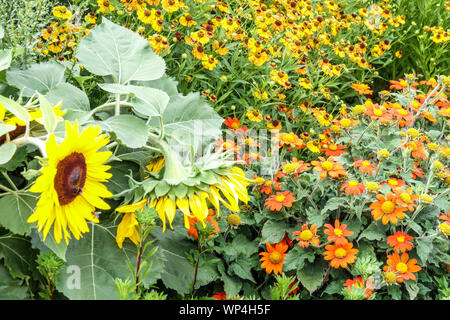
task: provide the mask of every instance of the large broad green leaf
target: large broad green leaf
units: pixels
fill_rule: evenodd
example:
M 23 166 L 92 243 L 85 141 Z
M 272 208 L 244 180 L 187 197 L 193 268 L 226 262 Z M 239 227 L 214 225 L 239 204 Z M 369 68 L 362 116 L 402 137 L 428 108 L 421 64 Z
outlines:
M 175 231 L 169 230 L 162 232 L 162 228 L 155 229 L 151 234 L 156 239 L 156 243 L 160 252 L 164 257 L 165 264 L 164 271 L 161 276 L 162 281 L 166 287 L 176 290 L 180 295 L 184 295 L 190 293 L 194 278 L 194 267 L 187 257 L 187 253 L 197 250 L 197 246 L 187 238 L 185 233 L 181 234 L 179 230 L 185 231 L 178 218 L 176 218 L 177 223 L 174 227 Z M 215 280 L 218 276 L 215 265 L 211 264 L 205 265 L 207 258 L 205 254 L 200 261 L 200 266 L 197 277 L 197 284 L 205 285 Z
M 10 161 L 14 154 L 17 148 L 15 144 L 11 143 L 7 143 L 0 146 L 0 165 L 4 164 Z
M 270 243 L 276 243 L 280 242 L 283 238 L 285 234 L 285 233 L 289 231 L 289 228 L 286 222 L 282 221 L 280 221 L 268 220 L 264 225 L 262 230 L 261 233 L 261 243 L 265 244 L 265 243 L 269 242 Z
M 54 234 L 51 230 L 47 235 L 45 241 L 43 240 L 43 236 L 42 232 L 38 232 L 37 229 L 33 228 L 30 235 L 32 247 L 38 249 L 42 252 L 46 252 L 50 250 L 63 260 L 66 261 L 66 256 L 65 258 L 66 252 L 68 247 L 65 241 L 60 241 L 60 243 L 57 243 L 54 237 Z
M 192 146 L 195 152 L 208 145 L 219 137 L 221 133 L 220 129 L 223 120 L 207 102 L 201 97 L 199 93 L 191 93 L 186 96 L 179 95 L 175 97 L 171 97 L 171 99 L 163 114 L 163 119 L 165 138 L 171 145 L 179 147 L 181 152 L 190 152 Z M 158 121 L 155 119 L 151 121 L 152 126 L 157 128 L 159 126 Z
M 26 192 L 14 193 L 8 194 L 0 198 L 0 224 L 14 233 L 22 235 L 30 235 L 32 225 L 26 222 L 27 220 L 34 210 L 37 200 L 37 196 L 34 194 Z
M 118 248 L 115 238 L 117 228 L 113 225 L 105 225 L 89 223 L 89 233 L 86 233 L 82 239 L 78 240 L 72 240 L 69 244 L 66 254 L 66 261 L 67 269 L 61 271 L 57 284 L 57 289 L 70 299 L 75 300 L 87 300 L 119 299 L 118 295 L 115 289 L 114 278 L 126 279 L 131 273 L 131 272 L 126 264 L 136 257 L 135 253 L 136 247 L 125 244 L 122 249 Z
M 12 277 L 17 278 L 23 278 L 28 277 L 35 268 L 35 263 L 33 253 L 29 240 L 27 238 L 17 235 L 11 234 L 7 234 L 0 237 L 0 259 L 4 258 L 4 264 L 8 269 Z
M 22 95 L 26 97 L 30 97 L 37 91 L 44 95 L 45 95 L 60 84 L 64 82 L 64 77 L 65 67 L 57 62 L 46 62 L 48 63 L 34 64 L 27 70 L 13 69 L 7 70 L 7 82 L 11 85 L 15 86 L 22 90 L 23 89 Z
M 305 248 L 301 248 L 300 246 L 295 246 L 295 247 L 288 251 L 283 264 L 283 271 L 299 270 L 303 268 L 306 262 L 307 261 L 312 262 L 310 263 L 314 262 L 315 257 L 314 252 L 310 250 Z
M 163 91 L 158 89 L 147 87 L 128 85 L 128 86 L 116 84 L 98 84 L 104 90 L 112 93 L 127 94 L 133 94 L 131 101 L 134 110 L 139 114 L 150 117 L 153 116 L 160 116 L 164 111 L 166 107 L 169 102 L 169 96 Z
M 0 50 L 0 71 L 8 69 L 10 67 L 12 59 L 12 50 L 10 49 L 3 49 L 5 50 Z
M 28 289 L 26 285 L 22 286 L 20 280 L 13 280 L 8 271 L 4 266 L 0 265 L 0 300 L 25 300 L 28 296 Z
M 225 269 L 225 267 L 221 264 L 218 265 L 218 270 L 221 276 L 221 280 L 223 281 L 224 285 L 224 290 L 226 293 L 228 298 L 238 295 L 242 288 L 243 282 L 239 277 L 235 276 L 230 276 Z
M 320 287 L 323 281 L 328 265 L 326 262 L 318 258 L 314 263 L 306 262 L 303 268 L 297 271 L 297 277 L 304 287 L 308 290 L 311 295 L 315 291 Z
M 148 135 L 148 127 L 144 121 L 132 115 L 118 115 L 107 119 L 107 120 L 98 123 L 102 128 L 103 130 L 114 134 L 119 141 L 123 144 L 128 147 L 133 148 L 139 148 L 145 145 L 147 141 Z
M 83 91 L 72 85 L 68 83 L 62 83 L 51 89 L 46 95 L 46 98 L 54 105 L 62 101 L 62 105 L 61 110 L 68 110 L 66 109 L 90 111 L 90 104 L 89 100 L 87 96 Z
M 165 61 L 155 53 L 146 39 L 128 29 L 113 23 L 104 17 L 101 24 L 96 26 L 80 43 L 76 57 L 78 58 L 80 64 L 93 74 L 104 76 L 112 76 L 117 84 L 126 84 L 134 80 L 154 80 L 162 77 L 165 71 Z

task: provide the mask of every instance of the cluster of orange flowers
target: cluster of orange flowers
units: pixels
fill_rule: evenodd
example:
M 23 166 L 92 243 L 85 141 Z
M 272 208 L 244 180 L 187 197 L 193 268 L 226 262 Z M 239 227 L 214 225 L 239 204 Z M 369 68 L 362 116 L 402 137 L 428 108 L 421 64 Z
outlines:
M 323 232 L 328 236 L 327 241 L 333 243 L 325 246 L 324 259 L 330 262 L 330 266 L 334 268 L 346 268 L 348 264 L 356 262 L 356 256 L 358 249 L 353 248 L 353 244 L 348 241 L 347 237 L 352 236 L 353 232 L 347 229 L 347 224 L 341 224 L 336 218 L 334 225 L 328 224 L 324 225 L 325 229 Z M 268 274 L 272 273 L 276 274 L 282 272 L 283 263 L 289 247 L 293 245 L 287 233 L 281 242 L 274 244 L 266 243 L 266 251 L 260 253 L 261 257 L 260 261 L 262 261 L 261 268 L 265 269 Z M 320 243 L 319 235 L 317 234 L 319 230 L 315 224 L 309 225 L 306 223 L 302 225 L 301 230 L 293 232 L 293 236 L 297 236 L 298 245 L 302 248 L 307 248 L 311 245 L 318 248 Z

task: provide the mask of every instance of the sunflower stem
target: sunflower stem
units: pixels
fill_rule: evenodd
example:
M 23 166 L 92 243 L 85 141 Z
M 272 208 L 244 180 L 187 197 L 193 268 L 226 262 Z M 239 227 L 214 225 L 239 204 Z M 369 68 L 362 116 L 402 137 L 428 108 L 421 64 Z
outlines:
M 18 189 L 14 183 L 10 178 L 6 172 L 5 171 L 1 171 L 2 174 L 7 181 L 13 188 L 16 191 L 18 191 Z
M 120 94 L 116 94 L 115 109 L 115 116 L 120 115 L 120 109 L 121 103 L 120 98 Z

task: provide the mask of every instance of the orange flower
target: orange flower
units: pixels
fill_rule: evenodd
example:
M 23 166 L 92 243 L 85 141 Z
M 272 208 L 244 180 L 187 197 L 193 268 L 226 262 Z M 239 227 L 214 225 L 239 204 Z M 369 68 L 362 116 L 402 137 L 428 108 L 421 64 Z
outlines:
M 240 128 L 240 120 L 236 118 L 234 118 L 228 117 L 223 123 L 229 127 L 227 128 L 233 129 L 235 130 Z
M 286 252 L 289 247 L 281 242 L 274 245 L 273 247 L 270 243 L 266 243 L 267 252 L 262 252 L 258 254 L 262 256 L 260 261 L 262 261 L 261 268 L 266 269 L 266 274 L 271 274 L 272 273 L 277 274 L 282 272 L 283 263 L 286 256 Z
M 217 300 L 229 300 L 226 297 L 226 292 L 224 291 L 220 292 L 217 292 L 211 297 L 214 298 Z
M 299 241 L 299 246 L 303 248 L 308 248 L 310 244 L 310 243 L 316 246 L 318 246 L 320 242 L 320 241 L 317 234 L 317 227 L 314 223 L 309 229 L 307 223 L 306 223 L 302 225 L 302 227 L 301 231 L 297 231 L 293 232 L 293 236 L 294 235 L 300 236 L 295 240 Z
M 352 83 L 351 88 L 355 90 L 360 95 L 364 95 L 366 94 L 370 95 L 374 92 L 371 90 L 370 91 L 370 86 L 366 84 L 362 83 Z
M 376 221 L 382 218 L 382 222 L 385 226 L 390 220 L 391 223 L 396 224 L 398 219 L 403 219 L 406 215 L 402 212 L 407 210 L 406 208 L 401 206 L 397 206 L 397 199 L 392 192 L 388 192 L 385 199 L 384 195 L 379 194 L 376 196 L 379 201 L 373 203 L 368 207 L 373 210 L 371 213 L 375 221 Z
M 343 193 L 352 195 L 359 195 L 363 193 L 365 189 L 364 185 L 361 183 L 356 182 L 358 181 L 353 180 L 349 180 L 342 184 L 341 189 L 339 190 L 343 191 Z
M 278 141 L 280 145 L 280 147 L 283 147 L 285 145 L 292 148 L 297 148 L 295 147 L 300 146 L 304 143 L 303 142 L 297 135 L 292 132 L 288 133 L 279 133 L 278 136 L 273 138 Z
M 347 148 L 347 147 L 343 145 L 337 145 L 333 143 L 329 144 L 326 144 L 322 146 L 324 147 L 321 151 L 321 152 L 325 152 L 326 157 L 331 156 L 339 156 L 342 154 L 346 153 L 348 152 L 343 150 Z
M 293 196 L 293 193 L 289 191 L 284 191 L 286 192 L 277 192 L 277 194 L 271 196 L 265 200 L 265 204 L 266 208 L 271 210 L 272 211 L 280 211 L 282 207 L 292 207 L 292 203 L 297 199 Z
M 401 187 L 406 185 L 406 182 L 404 180 L 398 179 L 394 177 L 392 177 L 385 181 L 380 183 L 381 185 L 386 184 L 387 184 L 393 189 Z
M 345 283 L 344 282 L 344 287 L 348 288 L 350 290 L 354 287 L 361 288 L 365 288 L 365 296 L 368 300 L 373 293 L 374 283 L 368 279 L 366 280 L 366 284 L 364 284 L 362 277 L 358 277 L 354 279 L 347 279 Z
M 325 228 L 324 233 L 328 235 L 328 241 L 332 241 L 336 244 L 344 244 L 349 241 L 344 237 L 352 236 L 355 233 L 347 229 L 347 225 L 345 224 L 340 224 L 339 220 L 336 219 L 334 224 L 334 228 L 331 224 L 325 224 L 324 226 Z
M 394 191 L 397 198 L 397 203 L 402 206 L 406 207 L 411 212 L 415 211 L 414 210 L 417 205 L 413 202 L 419 199 L 419 195 L 413 195 L 412 192 L 413 191 L 411 187 L 410 187 L 405 191 L 404 191 L 400 188 L 396 188 L 392 191 Z
M 402 252 L 408 251 L 412 250 L 413 246 L 413 243 L 408 240 L 413 240 L 413 237 L 408 235 L 407 234 L 400 231 L 399 231 L 392 235 L 387 237 L 387 243 L 396 251 L 400 250 Z
M 324 253 L 325 257 L 323 258 L 326 260 L 331 260 L 330 266 L 338 269 L 339 267 L 346 268 L 348 263 L 354 263 L 356 259 L 355 255 L 360 250 L 356 249 L 353 249 L 353 244 L 346 241 L 344 243 L 340 243 L 335 245 L 329 245 L 325 246 L 326 251 Z
M 321 161 L 311 161 L 311 163 L 314 167 L 313 171 L 319 171 L 320 173 L 320 179 L 324 179 L 328 176 L 333 177 L 331 178 L 336 178 L 344 176 L 347 176 L 347 174 L 341 163 L 337 162 L 334 162 L 334 158 L 331 156 L 326 159 L 322 157 L 317 158 Z
M 219 233 L 220 232 L 220 228 L 218 226 L 218 222 L 214 219 L 215 215 L 214 210 L 210 209 L 209 210 L 209 214 L 206 219 L 208 223 L 212 225 L 213 229 L 213 231 L 209 236 L 209 238 L 213 237 L 214 235 Z M 197 218 L 193 217 L 188 217 L 189 221 L 190 227 L 188 231 L 187 230 L 188 236 L 193 236 L 196 241 L 198 237 L 198 229 L 197 229 L 199 226 Z
M 370 116 L 372 120 L 378 120 L 382 123 L 386 123 L 390 121 L 392 118 L 392 113 L 384 107 L 380 107 L 377 103 L 373 105 L 367 105 L 366 107 L 366 111 L 365 113 Z
M 371 176 L 375 173 L 377 172 L 377 166 L 371 163 L 367 160 L 364 160 L 354 159 L 355 161 L 353 165 L 356 168 L 362 173 L 367 173 Z
M 395 272 L 397 277 L 397 282 L 401 283 L 405 280 L 417 280 L 413 273 L 419 271 L 422 269 L 420 266 L 416 265 L 417 261 L 416 259 L 412 259 L 408 261 L 409 257 L 407 253 L 403 253 L 401 257 L 397 252 L 387 256 L 387 265 L 383 267 L 383 271 L 388 272 Z

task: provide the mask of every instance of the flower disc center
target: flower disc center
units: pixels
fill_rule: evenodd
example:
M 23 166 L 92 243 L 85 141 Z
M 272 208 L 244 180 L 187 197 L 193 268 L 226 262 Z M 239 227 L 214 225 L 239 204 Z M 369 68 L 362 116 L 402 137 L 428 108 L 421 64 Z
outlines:
M 66 205 L 72 202 L 77 196 L 81 194 L 83 188 L 86 180 L 86 163 L 84 155 L 80 153 L 74 152 L 67 156 L 57 164 L 57 172 L 54 179 L 54 187 L 58 195 L 58 199 L 61 205 Z

